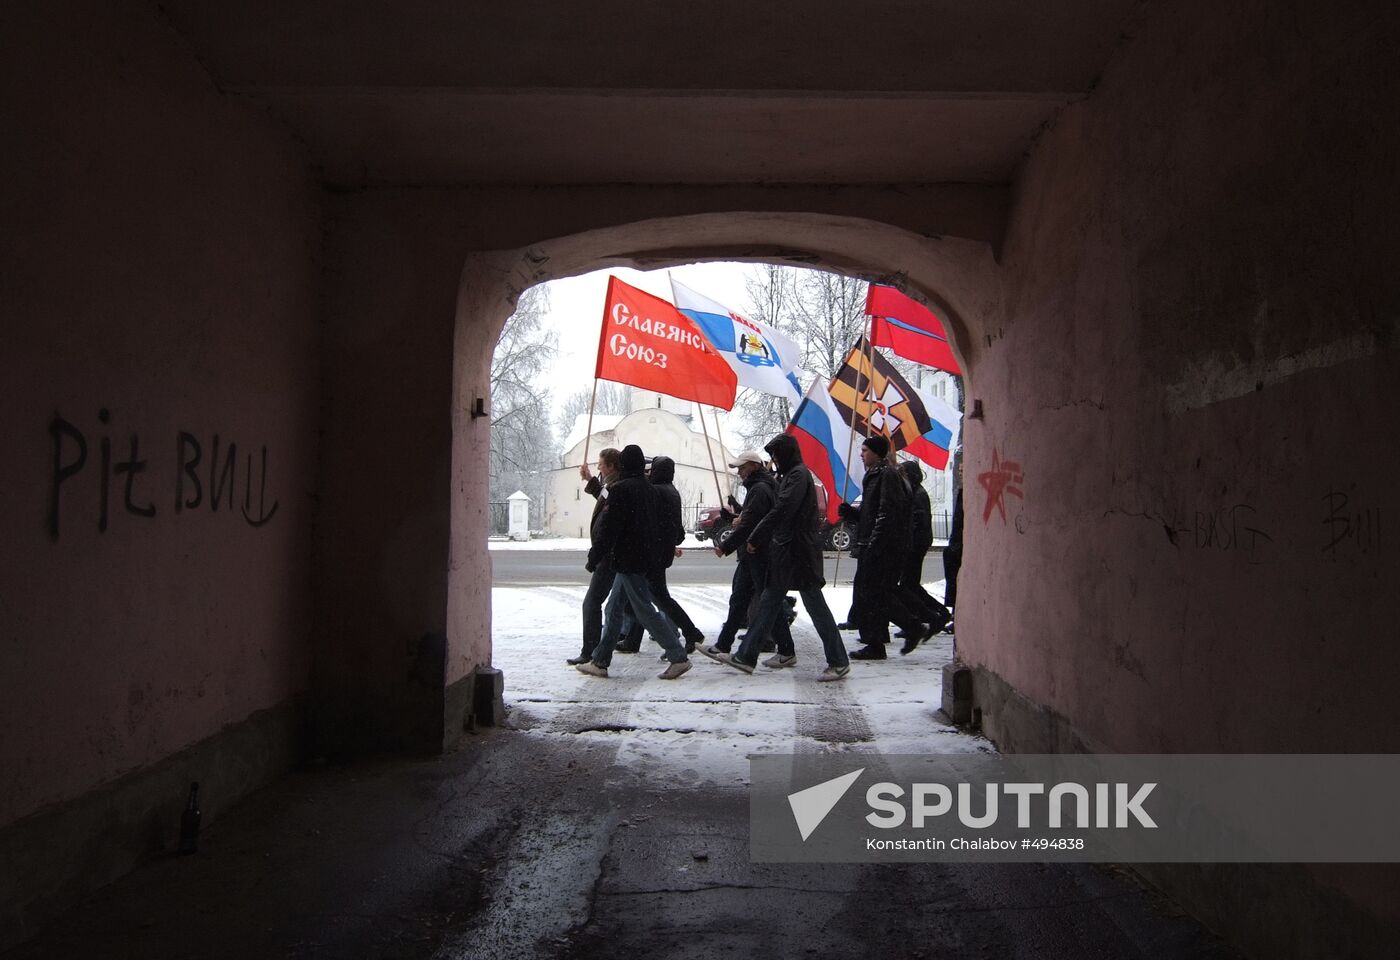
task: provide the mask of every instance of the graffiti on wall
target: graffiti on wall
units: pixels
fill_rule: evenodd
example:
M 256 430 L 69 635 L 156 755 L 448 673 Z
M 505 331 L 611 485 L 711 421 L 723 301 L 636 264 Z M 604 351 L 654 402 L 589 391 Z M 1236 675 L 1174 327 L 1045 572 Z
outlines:
M 152 469 L 150 447 L 143 447 L 139 433 L 132 431 L 114 449 L 111 413 L 105 407 L 99 411 L 95 453 L 90 451 L 89 433 L 57 414 L 48 426 L 52 449 L 48 525 L 50 539 L 58 541 L 64 521 L 63 504 L 73 504 L 76 491 L 80 504 L 87 497 L 99 533 L 106 533 L 115 514 L 153 520 L 161 511 L 155 492 L 161 488 L 153 474 L 166 475 L 159 467 Z M 196 433 L 180 430 L 175 438 L 166 491 L 173 491 L 173 514 L 195 510 L 207 505 L 210 512 L 240 516 L 252 528 L 265 526 L 278 511 L 278 500 L 268 501 L 268 452 L 264 444 L 255 455 L 250 448 L 240 461 L 238 444 L 213 433 L 205 444 Z
M 1330 559 L 1335 560 L 1345 553 L 1365 555 L 1379 553 L 1382 548 L 1380 507 L 1359 506 L 1348 493 L 1332 488 L 1322 497 L 1323 509 L 1324 545 L 1321 551 Z
M 1024 475 L 1020 464 L 1014 461 L 1003 461 L 999 455 L 999 451 L 994 448 L 991 469 L 978 475 L 978 482 L 986 494 L 983 515 L 984 524 L 989 523 L 990 517 L 994 509 L 998 511 L 1003 524 L 1007 521 L 1005 497 L 1009 495 L 1024 500 L 1024 493 L 1021 486 L 1024 481 Z
M 1198 509 L 1194 514 L 1194 543 L 1196 548 L 1244 552 L 1251 563 L 1261 562 L 1260 551 L 1265 544 L 1272 543 L 1273 537 L 1258 526 L 1255 517 L 1257 510 L 1247 503 L 1237 503 L 1226 507 L 1203 511 Z

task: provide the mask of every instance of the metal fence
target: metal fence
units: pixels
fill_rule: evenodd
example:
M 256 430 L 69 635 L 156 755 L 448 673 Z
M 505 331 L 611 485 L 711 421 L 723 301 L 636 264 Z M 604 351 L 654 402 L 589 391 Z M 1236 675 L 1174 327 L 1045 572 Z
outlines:
M 507 536 L 509 531 L 509 501 L 490 501 L 488 505 L 490 510 L 489 523 L 489 536 Z

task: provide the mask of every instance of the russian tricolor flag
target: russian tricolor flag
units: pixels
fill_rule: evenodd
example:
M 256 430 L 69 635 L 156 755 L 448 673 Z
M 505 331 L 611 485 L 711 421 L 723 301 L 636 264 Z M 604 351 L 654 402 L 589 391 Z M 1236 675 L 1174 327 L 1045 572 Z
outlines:
M 915 456 L 937 469 L 946 469 L 951 452 L 956 446 L 962 416 L 957 409 L 927 392 L 918 391 L 931 425 L 922 435 L 902 448 L 905 453 Z
M 827 522 L 834 524 L 839 520 L 838 508 L 841 502 L 852 502 L 860 496 L 863 467 L 856 451 L 856 444 L 852 442 L 849 424 L 842 420 L 832 400 L 826 384 L 816 377 L 785 431 L 796 438 L 805 463 L 823 484 L 827 492 Z M 848 452 L 854 462 L 848 470 L 846 459 Z
M 866 312 L 871 318 L 871 344 L 888 348 L 901 357 L 955 374 L 962 374 L 954 356 L 942 323 L 929 309 L 889 286 L 870 284 L 867 295 Z

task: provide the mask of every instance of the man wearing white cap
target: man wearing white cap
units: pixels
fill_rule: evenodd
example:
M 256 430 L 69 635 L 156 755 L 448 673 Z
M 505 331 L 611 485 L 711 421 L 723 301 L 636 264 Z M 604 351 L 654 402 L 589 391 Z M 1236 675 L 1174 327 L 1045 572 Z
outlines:
M 701 652 L 712 657 L 730 652 L 737 632 L 744 623 L 752 600 L 762 592 L 768 577 L 768 552 L 752 553 L 746 549 L 751 533 L 774 506 L 776 498 L 776 482 L 766 467 L 764 455 L 754 449 L 739 454 L 729 466 L 736 469 L 746 491 L 744 504 L 726 539 L 715 547 L 716 556 L 738 553 L 738 560 L 733 577 L 727 617 L 714 644 L 701 648 Z M 778 668 L 796 665 L 796 657 L 786 617 L 780 617 L 771 634 L 777 646 L 777 653 L 764 662 L 766 667 Z

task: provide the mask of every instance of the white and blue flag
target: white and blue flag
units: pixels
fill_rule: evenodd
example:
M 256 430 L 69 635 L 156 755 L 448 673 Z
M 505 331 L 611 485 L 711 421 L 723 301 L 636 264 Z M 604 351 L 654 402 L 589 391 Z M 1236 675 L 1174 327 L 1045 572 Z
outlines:
M 735 372 L 739 386 L 788 399 L 794 407 L 802 400 L 798 363 L 801 352 L 791 339 L 761 322 L 748 319 L 671 278 L 674 305 L 693 321 L 714 348 L 730 365 Z

